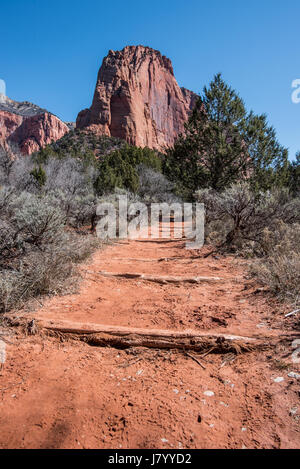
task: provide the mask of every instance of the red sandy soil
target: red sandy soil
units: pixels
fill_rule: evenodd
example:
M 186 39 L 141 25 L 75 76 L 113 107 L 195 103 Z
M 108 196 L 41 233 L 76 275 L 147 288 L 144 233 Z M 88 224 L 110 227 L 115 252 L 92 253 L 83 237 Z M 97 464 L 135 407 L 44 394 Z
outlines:
M 136 240 L 112 245 L 94 255 L 89 264 L 81 267 L 83 279 L 78 293 L 46 300 L 41 309 L 27 314 L 29 319 L 69 320 L 74 322 L 118 325 L 156 329 L 206 331 L 247 336 L 273 336 L 278 339 L 278 345 L 269 349 L 242 354 L 225 363 L 226 356 L 212 353 L 203 358 L 198 354 L 193 353 L 205 367 L 205 369 L 182 352 L 141 348 L 121 349 L 93 347 L 79 341 L 43 335 L 26 336 L 20 329 L 12 329 L 7 349 L 7 361 L 0 377 L 0 448 L 184 448 L 300 448 L 300 380 L 287 376 L 291 372 L 300 373 L 300 365 L 292 361 L 292 341 L 299 338 L 299 328 L 295 329 L 295 317 L 284 319 L 287 308 L 273 299 L 249 278 L 243 261 L 228 257 L 198 258 L 199 252 L 185 250 L 184 241 Z M 101 276 L 100 271 L 131 273 L 135 272 L 156 275 L 221 277 L 220 281 L 213 283 L 162 285 L 138 279 L 109 278 Z M 282 333 L 289 334 L 290 340 L 281 341 Z M 284 378 L 280 383 L 273 380 L 280 377 Z

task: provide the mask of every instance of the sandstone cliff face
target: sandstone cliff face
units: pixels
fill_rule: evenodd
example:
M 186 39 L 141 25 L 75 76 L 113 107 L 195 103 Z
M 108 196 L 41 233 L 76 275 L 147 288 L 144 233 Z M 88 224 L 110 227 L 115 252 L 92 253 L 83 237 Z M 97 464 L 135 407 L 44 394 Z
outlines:
M 174 139 L 181 133 L 197 98 L 196 94 L 188 90 L 179 87 L 174 76 L 171 61 L 159 52 L 148 47 L 138 46 L 129 46 L 120 51 L 109 51 L 108 57 L 105 57 L 99 72 L 93 102 L 91 108 L 80 112 L 77 118 L 76 124 L 78 128 L 91 130 L 98 134 L 103 134 L 125 139 L 128 143 L 142 147 L 146 146 L 160 150 L 174 143 Z
M 41 114 L 24 119 L 22 123 L 10 137 L 10 141 L 17 143 L 24 154 L 30 154 L 36 151 L 50 143 L 59 139 L 69 132 L 69 127 L 61 121 L 55 116 L 47 112 L 42 114 Z
M 17 144 L 23 154 L 30 154 L 38 150 L 48 144 L 59 139 L 69 131 L 69 127 L 55 116 L 43 109 L 37 106 L 27 102 L 19 103 L 6 98 L 0 102 L 0 143 L 4 146 L 10 142 Z
M 22 124 L 23 118 L 19 115 L 14 114 L 6 111 L 1 111 L 0 109 L 0 143 L 2 143 L 6 142 L 9 138 L 20 125 Z

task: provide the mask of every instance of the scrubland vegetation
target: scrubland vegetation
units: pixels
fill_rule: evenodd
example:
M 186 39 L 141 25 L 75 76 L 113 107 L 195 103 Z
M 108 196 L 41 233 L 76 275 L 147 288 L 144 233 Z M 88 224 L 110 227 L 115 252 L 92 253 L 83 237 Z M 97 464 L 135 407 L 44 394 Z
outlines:
M 157 201 L 169 199 L 173 185 L 168 182 L 161 172 L 161 159 L 153 150 L 130 147 L 123 142 L 105 137 L 97 138 L 91 134 L 85 134 L 75 131 L 65 136 L 62 140 L 47 147 L 38 153 L 28 157 L 15 153 L 13 160 L 10 153 L 1 148 L 0 155 L 0 313 L 23 306 L 26 300 L 41 295 L 62 293 L 67 290 L 76 278 L 76 264 L 86 258 L 100 243 L 94 234 L 96 219 L 96 207 L 99 202 L 116 200 L 118 193 L 127 194 L 130 200 L 140 200 Z M 96 149 L 95 154 L 90 148 Z
M 235 184 L 219 193 L 211 189 L 198 190 L 195 194 L 197 200 L 205 204 L 206 210 L 206 240 L 220 252 L 228 252 L 249 258 L 250 272 L 263 284 L 269 287 L 272 292 L 287 300 L 294 302 L 298 301 L 300 278 L 300 198 L 292 196 L 287 188 L 275 188 L 271 190 L 254 192 L 248 182 Z
M 220 75 L 216 75 L 208 88 L 204 88 L 202 99 L 197 104 L 186 126 L 185 134 L 179 137 L 172 148 L 168 149 L 164 161 L 164 172 L 175 185 L 177 193 L 187 199 L 204 203 L 206 210 L 206 241 L 220 251 L 229 252 L 248 257 L 251 272 L 274 293 L 289 301 L 297 303 L 299 299 L 300 269 L 300 224 L 300 152 L 292 164 L 288 158 L 288 151 L 278 142 L 274 128 L 269 125 L 265 115 L 256 115 L 252 112 L 248 113 L 242 100 L 236 92 L 225 83 Z
M 130 199 L 149 202 L 195 201 L 204 203 L 206 210 L 206 242 L 219 252 L 232 253 L 249 258 L 251 273 L 276 294 L 291 302 L 297 303 L 300 283 L 300 222 L 299 173 L 300 154 L 294 163 L 289 163 L 287 150 L 278 143 L 274 129 L 268 125 L 266 117 L 247 113 L 240 97 L 217 75 L 197 105 L 186 125 L 185 135 L 180 135 L 173 147 L 160 154 L 153 150 L 133 147 L 120 140 L 103 136 L 99 137 L 87 132 L 72 131 L 56 142 L 27 158 L 16 153 L 14 159 L 2 148 L 0 152 L 0 313 L 22 306 L 28 298 L 64 292 L 75 275 L 77 263 L 86 258 L 100 244 L 93 232 L 96 224 L 96 208 L 99 201 L 114 200 L 117 193 L 127 193 Z

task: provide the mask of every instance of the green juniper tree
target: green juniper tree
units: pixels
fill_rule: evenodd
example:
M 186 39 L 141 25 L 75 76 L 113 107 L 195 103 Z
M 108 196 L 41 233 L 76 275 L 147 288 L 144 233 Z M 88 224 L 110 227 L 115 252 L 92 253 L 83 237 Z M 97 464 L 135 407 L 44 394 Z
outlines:
M 277 141 L 274 129 L 268 126 L 265 115 L 257 116 L 251 113 L 247 115 L 244 102 L 232 88 L 225 83 L 220 74 L 214 77 L 208 88 L 204 88 L 203 97 L 199 99 L 185 127 L 185 132 L 178 138 L 173 147 L 168 150 L 164 163 L 164 170 L 167 176 L 176 183 L 180 193 L 190 198 L 197 189 L 207 187 L 220 191 L 239 180 L 250 179 L 254 185 L 266 188 L 279 182 L 283 184 L 286 179 L 287 171 L 287 151 Z
M 142 164 L 149 168 L 159 172 L 161 169 L 161 160 L 155 151 L 148 148 L 140 148 L 132 146 L 126 144 L 121 148 L 103 157 L 98 164 L 99 175 L 95 182 L 95 189 L 97 194 L 100 195 L 110 192 L 116 187 L 126 189 L 134 193 L 136 193 L 139 187 L 138 166 Z
M 243 138 L 247 148 L 248 164 L 247 163 L 251 183 L 253 188 L 263 190 L 267 190 L 273 187 L 282 187 L 288 185 L 288 170 L 289 166 L 288 159 L 288 150 L 281 146 L 277 140 L 275 131 L 273 127 L 268 125 L 266 114 L 260 115 L 256 115 L 251 111 L 247 116 L 244 122 L 241 130 Z
M 300 192 L 300 153 L 299 151 L 296 155 L 296 160 L 291 163 L 289 167 L 289 186 L 291 193 L 295 196 L 299 196 Z

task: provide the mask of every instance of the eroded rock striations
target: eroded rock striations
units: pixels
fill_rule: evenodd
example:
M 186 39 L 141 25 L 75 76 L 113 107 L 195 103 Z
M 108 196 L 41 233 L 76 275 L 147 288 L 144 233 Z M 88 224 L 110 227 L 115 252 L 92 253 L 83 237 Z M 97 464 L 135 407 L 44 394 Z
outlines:
M 47 111 L 29 102 L 17 102 L 2 96 L 0 104 L 0 143 L 4 146 L 8 143 L 15 143 L 24 154 L 30 154 L 36 151 L 48 144 L 59 139 L 69 131 L 69 127 L 63 122 L 55 116 Z
M 143 147 L 146 146 L 160 150 L 174 143 L 174 139 L 184 130 L 184 125 L 198 97 L 196 94 L 184 88 L 180 88 L 174 76 L 172 64 L 170 60 L 159 52 L 148 47 L 140 46 L 127 46 L 121 51 L 110 51 L 104 59 L 99 72 L 93 100 L 91 107 L 80 112 L 76 121 L 77 128 L 90 130 L 100 135 L 103 134 L 124 139 L 131 144 Z

